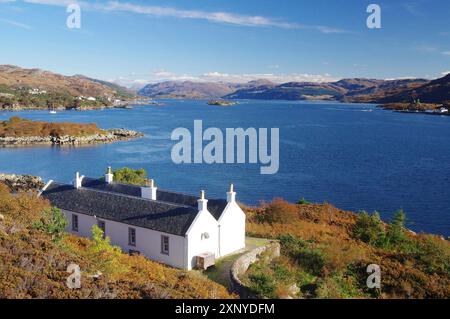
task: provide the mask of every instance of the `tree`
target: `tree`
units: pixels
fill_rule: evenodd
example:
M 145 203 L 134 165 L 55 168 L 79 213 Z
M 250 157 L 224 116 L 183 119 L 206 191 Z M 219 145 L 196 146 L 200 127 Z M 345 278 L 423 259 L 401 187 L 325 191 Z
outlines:
M 145 185 L 147 178 L 147 172 L 143 169 L 138 169 L 136 170 L 126 167 L 113 171 L 114 176 L 114 180 L 120 182 L 128 184 L 141 185 L 141 186 Z
M 375 212 L 371 215 L 364 211 L 358 215 L 358 218 L 353 229 L 353 236 L 358 239 L 364 242 L 372 245 L 377 246 L 381 245 L 383 240 L 385 236 L 385 232 L 379 213 Z
M 66 228 L 68 224 L 66 219 L 64 215 L 61 210 L 53 206 L 52 208 L 44 210 L 41 219 L 33 224 L 34 228 L 45 232 L 51 235 L 53 240 L 58 241 L 63 237 Z
M 390 224 L 389 230 L 388 230 L 386 238 L 389 245 L 397 245 L 403 242 L 407 239 L 405 231 L 405 227 L 406 215 L 403 210 L 398 210 L 394 215 L 393 219 Z

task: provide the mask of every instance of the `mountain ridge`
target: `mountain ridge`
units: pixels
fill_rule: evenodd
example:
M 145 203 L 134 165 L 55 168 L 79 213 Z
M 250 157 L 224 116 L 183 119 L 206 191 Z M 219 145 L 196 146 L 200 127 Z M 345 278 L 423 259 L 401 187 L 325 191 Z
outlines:
M 245 83 L 203 82 L 183 81 L 185 82 L 169 81 L 147 85 L 139 91 L 140 95 L 156 98 L 208 99 L 212 98 L 235 99 L 296 100 L 331 100 L 356 103 L 384 103 L 401 102 L 406 103 L 416 99 L 431 103 L 445 103 L 450 100 L 449 95 L 449 75 L 442 78 L 430 81 L 425 79 L 401 79 L 385 80 L 365 78 L 347 78 L 332 82 L 290 82 L 278 84 L 262 79 Z

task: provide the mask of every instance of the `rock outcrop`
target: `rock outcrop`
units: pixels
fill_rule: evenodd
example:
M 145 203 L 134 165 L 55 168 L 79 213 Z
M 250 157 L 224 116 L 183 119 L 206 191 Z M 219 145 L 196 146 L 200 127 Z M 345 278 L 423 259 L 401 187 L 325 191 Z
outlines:
M 106 130 L 105 133 L 83 136 L 49 136 L 43 137 L 37 136 L 15 137 L 0 137 L 0 145 L 7 146 L 39 145 L 80 145 L 102 143 L 109 143 L 121 140 L 125 140 L 135 138 L 142 137 L 143 134 L 132 130 L 120 129 L 113 129 L 109 130 Z
M 0 183 L 4 183 L 8 187 L 9 187 L 12 192 L 36 190 L 37 191 L 43 188 L 44 184 L 42 178 L 30 175 L 4 174 L 0 173 Z

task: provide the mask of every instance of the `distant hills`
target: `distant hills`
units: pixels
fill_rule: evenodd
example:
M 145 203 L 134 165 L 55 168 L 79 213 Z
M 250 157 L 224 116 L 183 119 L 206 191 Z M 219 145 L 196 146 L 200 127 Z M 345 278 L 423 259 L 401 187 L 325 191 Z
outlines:
M 170 81 L 154 84 L 149 84 L 139 91 L 140 95 L 156 98 L 208 99 L 213 98 L 236 99 L 294 100 L 330 100 L 359 103 L 377 103 L 410 102 L 416 98 L 426 103 L 449 103 L 450 86 L 450 74 L 442 78 L 432 81 L 421 79 L 380 80 L 359 78 L 345 79 L 335 82 L 320 83 L 308 82 L 293 82 L 281 84 L 276 84 L 266 80 L 253 81 L 245 84 L 201 82 L 186 81 L 182 82 Z
M 115 84 L 104 81 L 92 79 L 82 75 L 66 76 L 39 69 L 26 69 L 11 65 L 0 65 L 0 86 L 12 89 L 19 89 L 23 88 L 36 89 L 42 91 L 62 93 L 74 96 L 85 96 L 110 98 L 119 97 L 131 97 L 133 94 L 125 88 Z
M 423 79 L 409 79 L 387 80 L 356 78 L 344 79 L 334 82 L 317 83 L 313 82 L 292 82 L 280 84 L 263 79 L 244 83 L 178 81 L 169 81 L 147 85 L 137 92 L 141 96 L 156 98 L 197 99 L 254 99 L 277 100 L 328 100 L 358 103 L 376 103 L 380 104 L 395 103 L 410 103 L 415 100 L 419 100 L 424 103 L 439 103 L 450 104 L 450 73 L 442 78 L 430 81 Z M 0 108 L 9 109 L 27 108 L 90 107 L 101 107 L 106 106 L 116 99 L 128 99 L 136 97 L 135 92 L 117 84 L 87 77 L 83 75 L 66 76 L 51 72 L 38 69 L 26 69 L 11 65 L 0 65 Z M 78 97 L 95 97 L 97 102 L 82 100 Z

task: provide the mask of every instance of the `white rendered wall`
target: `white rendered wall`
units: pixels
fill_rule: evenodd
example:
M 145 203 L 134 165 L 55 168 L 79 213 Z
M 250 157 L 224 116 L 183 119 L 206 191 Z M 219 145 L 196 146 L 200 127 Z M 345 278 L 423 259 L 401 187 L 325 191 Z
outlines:
M 220 246 L 219 250 L 220 256 L 225 256 L 242 249 L 245 248 L 245 230 L 246 216 L 245 214 L 236 202 L 231 202 L 225 208 L 219 221 L 220 227 L 219 231 L 220 241 Z
M 186 239 L 183 237 L 125 224 L 104 219 L 96 219 L 91 216 L 67 211 L 63 211 L 69 223 L 67 231 L 78 236 L 91 238 L 91 229 L 100 220 L 105 222 L 105 235 L 111 238 L 111 243 L 120 247 L 126 254 L 130 250 L 139 251 L 141 255 L 153 260 L 178 268 L 186 269 L 187 263 L 186 259 L 185 244 Z M 169 255 L 161 254 L 161 235 L 169 236 Z M 136 229 L 136 246 L 129 245 L 128 230 L 130 227 Z M 78 215 L 78 232 L 72 230 L 72 214 Z
M 196 256 L 203 253 L 214 253 L 217 259 L 218 253 L 218 223 L 216 219 L 207 211 L 199 212 L 187 233 L 188 252 L 187 257 L 187 269 L 190 270 L 196 266 Z M 207 233 L 209 234 L 209 238 L 202 238 L 202 234 Z

